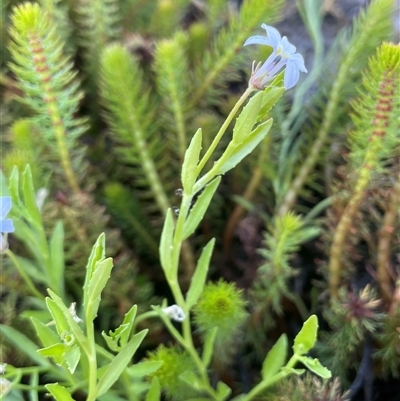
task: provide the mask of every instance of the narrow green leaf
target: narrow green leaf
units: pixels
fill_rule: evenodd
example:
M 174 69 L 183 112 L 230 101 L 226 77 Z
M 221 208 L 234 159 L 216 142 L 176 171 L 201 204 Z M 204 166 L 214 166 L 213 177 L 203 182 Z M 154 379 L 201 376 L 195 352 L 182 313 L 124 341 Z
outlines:
M 278 87 L 270 86 L 263 91 L 264 95 L 262 100 L 262 104 L 257 118 L 257 122 L 264 120 L 268 113 L 281 97 L 285 91 L 285 87 Z
M 44 347 L 47 347 L 52 345 L 58 343 L 60 339 L 54 331 L 48 326 L 35 317 L 30 317 L 31 321 L 35 328 L 37 334 Z
M 174 230 L 174 224 L 171 209 L 168 209 L 161 236 L 159 251 L 160 251 L 160 262 L 165 274 L 169 278 L 173 278 L 172 265 L 173 238 Z
M 40 366 L 50 367 L 51 365 L 50 361 L 45 358 L 37 353 L 38 346 L 23 334 L 11 327 L 0 324 L 0 334 L 5 337 L 8 341 L 23 353 Z
M 137 378 L 146 376 L 153 373 L 159 369 L 163 364 L 165 362 L 161 361 L 143 361 L 145 362 L 141 362 L 134 365 L 129 368 L 129 374 Z
M 248 103 L 243 109 L 236 121 L 233 131 L 233 141 L 235 144 L 240 143 L 249 135 L 256 122 L 260 109 L 264 95 L 264 92 L 259 92 L 254 96 L 252 97 Z
M 123 320 L 122 325 L 128 325 L 127 329 L 122 331 L 121 334 L 120 342 L 121 346 L 124 346 L 128 341 L 128 339 L 130 335 L 137 312 L 137 305 L 133 305 L 130 309 L 125 315 Z
M 268 353 L 263 363 L 262 368 L 262 376 L 263 380 L 270 378 L 276 374 L 285 364 L 287 356 L 287 351 L 288 343 L 286 334 L 282 334 L 278 340 L 271 349 Z
M 23 174 L 23 182 L 22 182 L 24 201 L 25 205 L 32 219 L 38 226 L 42 226 L 42 220 L 40 212 L 36 203 L 36 199 L 31 170 L 29 165 L 27 165 Z
M 97 313 L 101 297 L 101 294 L 105 287 L 111 275 L 111 271 L 113 267 L 113 258 L 108 258 L 96 263 L 95 269 L 90 280 L 87 292 L 87 299 L 86 297 L 87 304 L 84 305 L 87 319 L 94 320 L 97 315 Z
M 105 235 L 103 232 L 97 239 L 95 244 L 93 246 L 88 261 L 86 268 L 86 273 L 84 287 L 84 305 L 88 301 L 86 301 L 89 283 L 96 266 L 96 263 L 104 259 L 105 257 Z
M 67 364 L 68 369 L 72 375 L 74 373 L 77 366 L 80 360 L 81 352 L 79 346 L 75 345 L 71 347 L 68 347 L 65 353 L 65 361 Z
M 160 401 L 161 393 L 161 391 L 159 381 L 157 377 L 153 377 L 152 380 L 150 388 L 146 396 L 146 397 L 145 401 Z
M 212 359 L 215 341 L 217 334 L 218 330 L 218 326 L 208 330 L 205 337 L 203 351 L 202 359 L 204 366 L 208 367 Z
M 59 358 L 57 357 L 62 357 L 63 355 L 66 351 L 68 347 L 65 344 L 61 343 L 57 343 L 45 348 L 39 349 L 37 352 L 41 355 L 47 357 L 53 357 L 57 359 Z
M 309 357 L 304 356 L 299 359 L 300 363 L 301 362 L 310 370 L 317 375 L 324 379 L 328 379 L 332 377 L 330 370 L 325 367 L 320 363 L 318 359 L 313 359 Z
M 196 303 L 203 290 L 206 281 L 209 265 L 215 242 L 215 240 L 213 237 L 203 249 L 200 257 L 197 264 L 196 269 L 192 277 L 189 289 L 186 296 L 186 303 L 189 311 Z
M 124 346 L 116 357 L 112 361 L 108 366 L 98 384 L 98 390 L 97 395 L 99 396 L 107 392 L 110 388 L 118 379 L 121 374 L 130 362 L 134 354 L 140 345 L 149 330 L 145 329 L 133 336 L 131 340 Z
M 114 336 L 107 335 L 103 330 L 102 333 L 101 333 L 109 349 L 115 352 L 119 352 L 121 349 L 120 345 L 119 344 L 119 337 L 117 338 L 112 337 Z
M 217 392 L 218 396 L 221 401 L 225 399 L 230 395 L 232 390 L 231 391 L 230 387 L 223 382 L 219 381 L 217 385 Z
M 56 326 L 57 332 L 60 337 L 66 332 L 70 332 L 70 328 L 66 317 L 55 301 L 48 297 L 46 297 L 46 303 L 49 310 L 53 318 L 54 322 Z
M 45 385 L 46 388 L 52 395 L 57 401 L 75 401 L 65 387 L 62 386 L 57 383 L 53 383 L 55 384 L 49 384 Z
M 199 128 L 193 137 L 188 148 L 185 153 L 184 161 L 182 167 L 182 171 L 181 178 L 184 191 L 190 193 L 192 190 L 193 185 L 197 177 L 196 171 L 202 144 L 202 130 Z
M 55 226 L 50 242 L 50 249 L 51 267 L 52 269 L 51 274 L 54 278 L 57 286 L 56 289 L 61 290 L 62 285 L 63 281 L 64 271 L 64 231 L 62 222 L 58 221 Z
M 217 188 L 221 180 L 221 177 L 217 177 L 207 185 L 201 194 L 198 198 L 189 215 L 186 221 L 185 221 L 182 239 L 183 240 L 189 237 L 195 230 L 203 218 L 206 211 Z
M 318 323 L 318 319 L 316 315 L 311 315 L 303 325 L 302 329 L 300 331 L 297 335 L 294 341 L 293 349 L 295 354 L 303 355 L 303 354 L 307 353 L 310 349 L 314 347 L 317 337 Z
M 15 166 L 12 171 L 9 181 L 9 184 L 10 194 L 12 198 L 13 203 L 18 204 L 20 203 L 19 190 L 19 172 L 17 167 Z
M 71 313 L 67 307 L 66 307 L 61 298 L 57 296 L 54 292 L 49 289 L 48 288 L 48 292 L 54 301 L 57 306 L 62 312 L 68 323 L 69 327 L 68 331 L 72 331 L 72 333 L 83 348 L 87 349 L 88 345 L 87 340 L 84 333 L 78 324 L 74 319 Z
M 272 125 L 272 119 L 270 119 L 265 122 L 259 125 L 245 138 L 243 142 L 237 144 L 232 141 L 228 146 L 226 150 L 219 160 L 217 161 L 213 169 L 213 171 L 215 167 L 215 175 L 223 174 L 232 169 L 256 148 L 256 147 L 265 137 L 268 133 Z

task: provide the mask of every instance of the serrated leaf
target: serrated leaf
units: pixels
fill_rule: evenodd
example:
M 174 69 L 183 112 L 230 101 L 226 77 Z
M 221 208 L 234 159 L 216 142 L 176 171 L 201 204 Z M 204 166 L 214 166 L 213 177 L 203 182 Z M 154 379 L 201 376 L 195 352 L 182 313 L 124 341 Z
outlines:
M 218 326 L 213 328 L 207 331 L 204 342 L 203 352 L 202 359 L 204 366 L 208 367 L 211 361 L 213 353 L 215 341 L 217 334 L 218 330 Z
M 62 343 L 57 343 L 38 350 L 37 352 L 41 355 L 49 358 L 53 358 L 56 364 L 62 366 L 64 361 L 64 356 L 68 346 Z
M 295 354 L 303 355 L 304 354 L 314 347 L 317 338 L 318 324 L 318 319 L 316 315 L 311 315 L 304 324 L 302 328 L 295 338 L 293 348 Z
M 87 294 L 87 290 L 93 273 L 95 269 L 97 263 L 105 258 L 105 233 L 100 234 L 92 248 L 91 253 L 88 259 L 88 262 L 86 266 L 86 273 L 84 287 L 84 305 L 86 302 Z
M 171 209 L 168 209 L 161 236 L 159 249 L 160 253 L 160 260 L 164 273 L 167 278 L 173 278 L 175 272 L 172 271 L 173 266 L 172 265 L 173 238 L 174 232 L 174 224 Z
M 256 122 L 257 117 L 259 113 L 264 95 L 264 92 L 259 92 L 254 96 L 252 97 L 248 103 L 243 109 L 236 121 L 233 131 L 233 143 L 241 143 L 250 133 Z
M 275 375 L 285 364 L 287 356 L 287 351 L 288 343 L 286 334 L 282 334 L 278 340 L 271 349 L 268 353 L 263 363 L 262 368 L 262 375 L 263 381 Z
M 196 229 L 200 222 L 203 218 L 206 211 L 217 188 L 221 180 L 221 177 L 217 177 L 207 185 L 201 194 L 198 198 L 189 215 L 185 222 L 183 231 L 182 240 L 187 239 Z
M 59 309 L 62 313 L 66 320 L 69 327 L 68 332 L 71 332 L 82 347 L 87 349 L 88 346 L 86 337 L 85 337 L 84 333 L 78 324 L 74 319 L 70 311 L 65 305 L 60 297 L 58 296 L 52 291 L 48 288 L 48 292 Z
M 325 367 L 320 363 L 318 359 L 313 359 L 309 357 L 304 356 L 299 359 L 299 361 L 300 361 L 310 370 L 317 375 L 324 379 L 328 379 L 332 377 L 330 370 Z
M 108 366 L 106 370 L 103 375 L 99 381 L 98 386 L 98 390 L 97 395 L 99 396 L 106 393 L 110 388 L 118 379 L 123 371 L 127 366 L 130 362 L 134 354 L 142 342 L 148 331 L 149 330 L 145 329 L 133 336 L 131 340 L 126 344 Z
M 189 289 L 186 296 L 186 303 L 189 311 L 197 302 L 199 297 L 203 291 L 207 276 L 209 265 L 215 242 L 215 239 L 211 239 L 208 243 L 203 249 L 201 255 L 199 259 L 194 273 L 192 277 Z
M 48 297 L 46 297 L 46 303 L 49 310 L 55 323 L 57 332 L 60 337 L 66 332 L 70 332 L 70 328 L 66 317 L 62 311 L 54 300 Z
M 182 171 L 181 178 L 184 191 L 190 193 L 192 190 L 193 185 L 197 177 L 196 171 L 200 153 L 202 145 L 202 130 L 199 128 L 193 137 L 188 148 L 185 153 L 184 161 L 182 167 Z
M 232 141 L 228 146 L 226 150 L 219 160 L 215 163 L 215 171 L 213 168 L 214 175 L 224 174 L 228 171 L 232 169 L 254 150 L 259 143 L 263 140 L 268 133 L 272 125 L 272 119 L 270 119 L 265 122 L 257 126 L 241 143 L 237 144 Z
M 163 364 L 165 362 L 161 361 L 143 361 L 145 362 L 141 362 L 134 365 L 129 368 L 129 374 L 135 377 L 143 377 L 151 374 L 158 370 Z
M 77 366 L 80 360 L 81 352 L 80 353 L 80 348 L 76 345 L 73 346 L 68 348 L 65 353 L 65 361 L 67 364 L 68 369 L 72 375 L 74 373 Z
M 87 299 L 86 297 L 87 304 L 84 304 L 87 319 L 94 320 L 97 315 L 97 313 L 101 297 L 101 294 L 105 287 L 111 275 L 111 271 L 113 267 L 113 258 L 108 258 L 96 263 L 96 266 L 91 278 L 89 284 L 87 291 Z
M 147 394 L 146 397 L 145 401 L 160 401 L 161 393 L 161 391 L 159 381 L 157 377 L 153 377 L 152 380 L 151 385 Z
M 263 121 L 267 114 L 271 109 L 277 102 L 281 97 L 285 91 L 285 87 L 278 87 L 270 86 L 263 91 L 264 95 L 262 100 L 262 104 L 258 115 L 257 117 L 257 121 Z
M 133 327 L 133 325 L 137 312 L 137 305 L 133 305 L 130 309 L 125 315 L 121 326 L 123 326 L 127 325 L 127 329 L 125 330 L 121 330 L 121 333 L 117 328 L 116 333 L 117 333 L 121 336 L 120 341 L 121 346 L 124 346 L 127 342 Z
M 66 388 L 62 386 L 57 383 L 52 383 L 54 384 L 49 384 L 45 385 L 46 388 L 52 395 L 57 401 L 75 401 L 72 397 L 70 393 L 66 390 Z
M 96 266 L 96 263 L 104 259 L 106 255 L 106 237 L 104 233 L 101 233 L 98 237 L 95 244 L 93 245 L 86 267 L 86 274 L 84 288 L 88 286 L 91 278 Z

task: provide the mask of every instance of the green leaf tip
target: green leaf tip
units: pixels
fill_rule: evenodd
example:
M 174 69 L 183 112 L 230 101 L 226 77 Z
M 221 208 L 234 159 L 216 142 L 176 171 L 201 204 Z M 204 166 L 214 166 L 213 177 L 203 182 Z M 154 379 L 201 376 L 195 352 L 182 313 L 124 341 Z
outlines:
M 316 315 L 311 315 L 304 323 L 302 328 L 296 337 L 294 341 L 293 349 L 296 354 L 302 355 L 308 352 L 312 348 L 314 347 L 317 337 L 318 323 L 318 319 Z

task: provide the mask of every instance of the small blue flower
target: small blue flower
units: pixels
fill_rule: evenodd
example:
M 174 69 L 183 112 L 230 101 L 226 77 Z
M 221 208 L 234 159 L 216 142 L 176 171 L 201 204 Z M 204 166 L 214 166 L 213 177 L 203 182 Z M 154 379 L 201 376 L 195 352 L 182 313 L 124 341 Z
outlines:
M 255 68 L 253 62 L 252 74 L 250 80 L 250 84 L 257 89 L 263 89 L 267 83 L 273 80 L 278 72 L 285 66 L 284 81 L 284 85 L 285 89 L 289 89 L 296 85 L 299 78 L 299 71 L 308 72 L 304 64 L 304 60 L 302 56 L 296 52 L 296 47 L 291 44 L 285 36 L 282 39 L 279 32 L 273 27 L 262 24 L 261 27 L 267 32 L 267 37 L 258 35 L 248 38 L 243 45 L 257 44 L 271 46 L 274 50 L 262 66 L 260 62 Z
M 11 209 L 11 197 L 7 196 L 2 196 L 4 197 L 0 197 L 0 251 L 4 251 L 6 249 L 7 245 L 5 238 L 3 237 L 3 233 L 9 233 L 14 232 L 14 227 L 13 223 L 11 219 L 6 219 L 7 215 Z

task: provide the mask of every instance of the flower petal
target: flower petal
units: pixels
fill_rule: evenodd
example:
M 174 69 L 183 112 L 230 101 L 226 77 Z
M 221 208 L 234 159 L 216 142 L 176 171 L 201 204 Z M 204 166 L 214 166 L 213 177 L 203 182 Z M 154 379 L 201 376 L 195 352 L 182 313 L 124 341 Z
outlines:
M 286 36 L 284 36 L 281 41 L 282 49 L 283 53 L 286 54 L 292 55 L 293 54 L 296 52 L 296 47 L 289 42 Z
M 253 44 L 265 45 L 269 46 L 274 47 L 274 46 L 271 40 L 263 36 L 262 36 L 256 35 L 258 36 L 253 36 L 248 38 L 245 42 L 243 46 L 245 46 Z
M 3 233 L 9 233 L 14 232 L 15 229 L 13 223 L 11 219 L 6 219 L 1 221 L 0 222 L 0 232 Z
M 300 71 L 308 73 L 306 72 L 308 72 L 306 68 L 305 69 L 304 61 L 303 57 L 299 54 L 297 53 L 290 56 L 290 61 L 294 63 Z
M 267 35 L 268 39 L 270 39 L 273 44 L 273 47 L 276 48 L 279 44 L 281 41 L 281 36 L 278 30 L 275 28 L 271 26 L 269 26 L 263 23 L 261 26 L 262 28 L 266 30 Z
M 4 220 L 4 219 L 11 209 L 11 197 L 9 196 L 2 196 L 4 197 L 0 197 L 0 220 Z
M 296 64 L 294 63 L 289 60 L 286 66 L 285 72 L 284 75 L 284 83 L 285 89 L 289 89 L 296 85 L 298 81 L 299 77 L 299 70 Z

